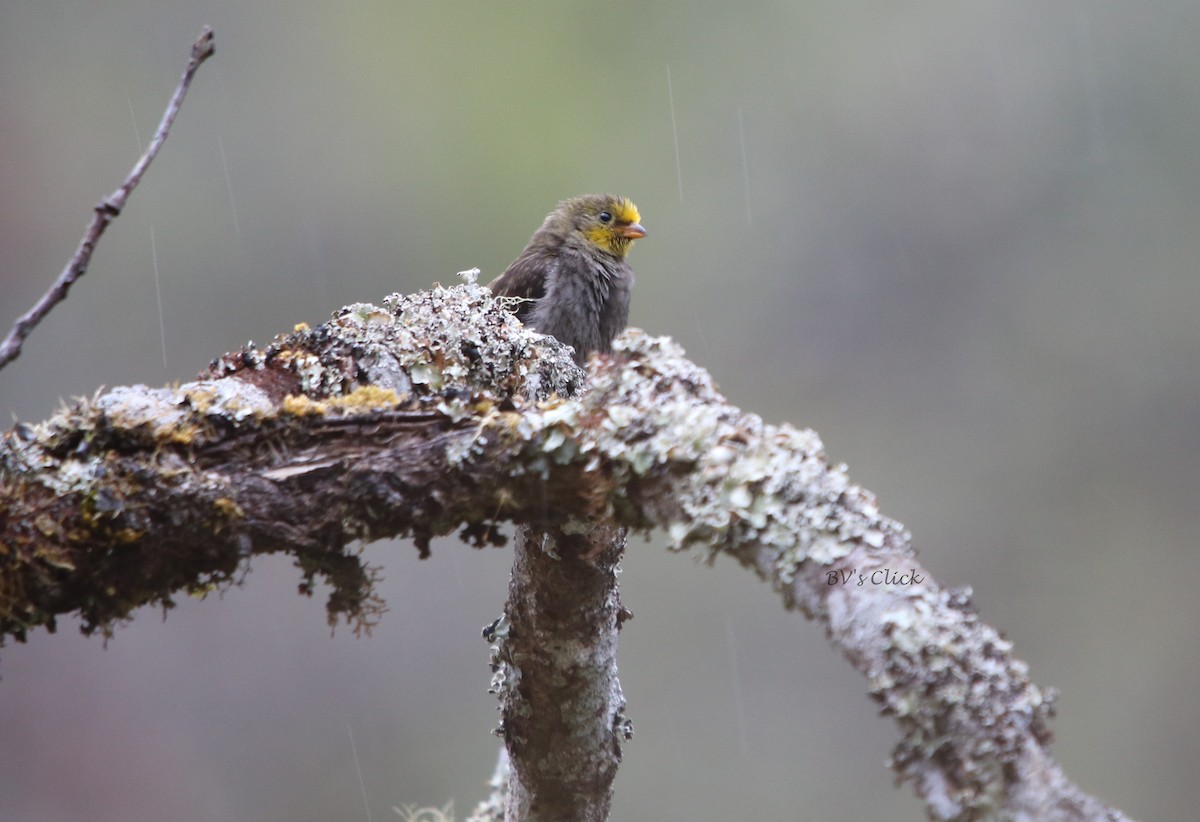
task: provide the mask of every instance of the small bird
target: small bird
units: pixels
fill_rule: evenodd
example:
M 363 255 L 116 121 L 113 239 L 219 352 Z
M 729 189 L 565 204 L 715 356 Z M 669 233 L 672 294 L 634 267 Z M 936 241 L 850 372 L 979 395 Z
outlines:
M 496 296 L 524 298 L 515 309 L 516 316 L 527 326 L 574 348 L 576 364 L 584 365 L 590 352 L 610 353 L 613 340 L 627 325 L 634 274 L 624 259 L 634 240 L 647 236 L 637 208 L 629 199 L 606 194 L 593 194 L 564 200 L 549 214 L 516 260 L 489 287 Z

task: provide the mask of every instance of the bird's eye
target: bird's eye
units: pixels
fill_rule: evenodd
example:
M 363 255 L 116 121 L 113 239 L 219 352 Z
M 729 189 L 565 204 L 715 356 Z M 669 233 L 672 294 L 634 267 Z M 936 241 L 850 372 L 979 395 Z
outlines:
M 599 219 L 601 223 L 607 224 L 611 222 L 613 218 L 611 213 L 607 211 L 602 211 L 599 215 Z

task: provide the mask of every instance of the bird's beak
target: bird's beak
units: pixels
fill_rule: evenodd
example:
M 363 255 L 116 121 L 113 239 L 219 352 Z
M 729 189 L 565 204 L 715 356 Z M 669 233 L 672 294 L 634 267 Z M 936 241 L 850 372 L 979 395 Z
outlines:
M 632 240 L 645 237 L 647 233 L 645 229 L 639 223 L 635 222 L 622 227 L 620 231 L 623 238 Z

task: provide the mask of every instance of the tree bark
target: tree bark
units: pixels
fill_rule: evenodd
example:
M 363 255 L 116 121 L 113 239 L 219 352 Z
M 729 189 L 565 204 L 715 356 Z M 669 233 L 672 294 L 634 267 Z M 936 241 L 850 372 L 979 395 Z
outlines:
M 602 524 L 583 526 L 568 534 L 563 528 L 519 529 L 504 621 L 505 629 L 497 647 L 499 693 L 502 704 L 501 730 L 511 761 L 505 818 L 519 820 L 602 822 L 607 819 L 623 741 L 632 737 L 632 725 L 624 714 L 625 702 L 617 676 L 617 633 L 626 615 L 619 598 L 617 576 L 626 536 L 623 528 Z

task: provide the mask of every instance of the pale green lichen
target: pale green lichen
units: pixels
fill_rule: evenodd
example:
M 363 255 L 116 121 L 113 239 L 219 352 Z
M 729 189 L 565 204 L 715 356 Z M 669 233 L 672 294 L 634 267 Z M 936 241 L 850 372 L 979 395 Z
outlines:
M 419 361 L 411 364 L 408 370 L 410 378 L 413 384 L 427 387 L 434 392 L 440 390 L 443 384 L 442 373 L 429 362 Z
M 1048 742 L 1047 719 L 1052 715 L 1055 693 L 1042 691 L 1028 679 L 1028 666 L 1011 656 L 1012 645 L 968 608 L 969 592 L 942 589 L 921 597 L 905 597 L 880 613 L 880 624 L 887 641 L 886 654 L 870 674 L 872 693 L 887 712 L 901 720 L 906 734 L 893 755 L 893 765 L 903 777 L 920 781 L 950 769 L 952 784 L 943 785 L 937 795 L 956 811 L 947 817 L 992 818 L 1010 776 L 1004 771 L 1026 754 L 1029 741 Z M 946 751 L 953 751 L 953 759 L 947 759 Z
M 847 480 L 844 466 L 831 467 L 815 432 L 765 424 L 759 417 L 734 410 L 721 396 L 706 371 L 689 362 L 674 342 L 632 330 L 617 341 L 613 363 L 595 372 L 587 405 L 591 414 L 602 414 L 579 449 L 597 466 L 601 459 L 633 477 L 670 477 L 671 498 L 663 502 L 669 540 L 675 550 L 702 545 L 712 554 L 727 549 L 740 550 L 752 545 L 773 552 L 772 572 L 780 582 L 790 582 L 801 562 L 810 557 L 821 563 L 835 562 L 861 541 L 878 547 L 891 535 L 902 535 L 901 527 L 879 516 L 874 498 Z M 557 453 L 570 441 L 543 416 L 528 422 L 531 437 L 542 431 L 544 450 Z M 563 409 L 558 412 L 569 425 L 575 423 Z

